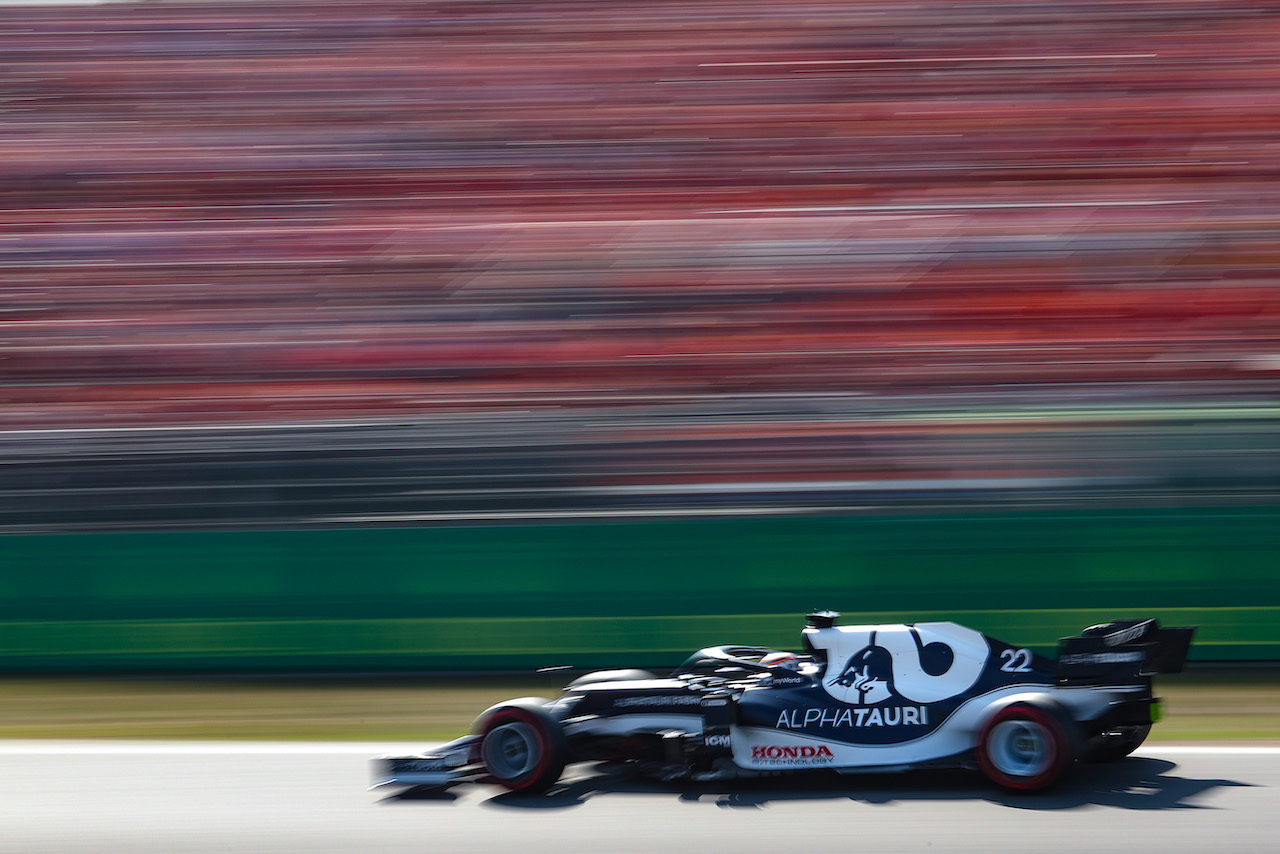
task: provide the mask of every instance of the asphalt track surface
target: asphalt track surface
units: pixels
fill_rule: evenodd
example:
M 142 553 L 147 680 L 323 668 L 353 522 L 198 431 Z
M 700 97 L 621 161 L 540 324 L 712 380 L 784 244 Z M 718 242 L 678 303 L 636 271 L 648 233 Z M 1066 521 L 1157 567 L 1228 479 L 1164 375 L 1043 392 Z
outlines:
M 1022 796 L 1004 793 L 968 772 L 768 780 L 677 786 L 624 780 L 575 769 L 546 796 L 519 797 L 490 786 L 466 786 L 435 794 L 399 798 L 367 789 L 370 757 L 382 751 L 402 751 L 405 745 L 0 741 L 0 852 L 71 852 L 399 852 L 403 851 L 642 852 L 948 852 L 1036 851 L 1051 854 L 1122 851 L 1183 852 L 1273 850 L 1276 812 L 1280 807 L 1280 748 L 1148 746 L 1125 761 L 1105 766 L 1082 766 L 1068 782 L 1049 794 Z

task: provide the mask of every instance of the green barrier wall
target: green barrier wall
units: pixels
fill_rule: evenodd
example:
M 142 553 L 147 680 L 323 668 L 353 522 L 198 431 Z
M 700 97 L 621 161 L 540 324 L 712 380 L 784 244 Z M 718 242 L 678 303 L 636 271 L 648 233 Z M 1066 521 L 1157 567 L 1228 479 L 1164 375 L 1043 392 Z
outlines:
M 1279 660 L 1280 647 L 1280 507 L 1242 509 L 871 518 L 775 518 L 597 524 L 230 532 L 13 535 L 0 538 L 0 671 L 227 670 L 509 669 L 545 665 L 674 665 L 693 649 L 715 643 L 757 643 L 796 648 L 804 612 L 817 607 L 843 611 L 844 623 L 954 619 L 1011 642 L 1050 652 L 1059 637 L 1112 617 L 1155 616 L 1168 624 L 1199 624 L 1193 660 Z

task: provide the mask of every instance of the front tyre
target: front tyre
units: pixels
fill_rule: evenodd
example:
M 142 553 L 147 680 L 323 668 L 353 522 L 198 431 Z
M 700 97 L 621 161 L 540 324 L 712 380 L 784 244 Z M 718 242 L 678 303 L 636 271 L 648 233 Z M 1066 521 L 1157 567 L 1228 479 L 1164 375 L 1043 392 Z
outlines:
M 980 731 L 976 747 L 978 761 L 983 773 L 996 784 L 1011 790 L 1026 792 L 1044 790 L 1059 780 L 1073 759 L 1071 743 L 1063 725 L 1053 713 L 1041 707 L 1025 703 L 1015 703 L 996 712 Z
M 566 763 L 565 739 L 557 721 L 541 707 L 526 705 L 508 705 L 496 707 L 485 714 L 481 724 L 480 758 L 488 773 L 499 783 L 511 791 L 530 794 L 544 792 L 560 778 Z

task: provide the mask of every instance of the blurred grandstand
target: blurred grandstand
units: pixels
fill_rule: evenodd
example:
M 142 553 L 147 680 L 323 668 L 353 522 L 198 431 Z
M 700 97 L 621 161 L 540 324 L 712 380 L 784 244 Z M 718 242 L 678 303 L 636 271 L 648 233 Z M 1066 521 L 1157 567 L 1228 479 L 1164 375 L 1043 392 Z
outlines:
M 593 515 L 883 511 L 956 506 L 1242 504 L 1275 501 L 1280 490 L 1280 196 L 1274 186 L 1280 166 L 1280 15 L 1259 2 L 647 2 L 321 2 L 160 2 L 6 7 L 0 47 L 7 78 L 0 125 L 0 463 L 0 528 L 8 530 L 447 522 Z

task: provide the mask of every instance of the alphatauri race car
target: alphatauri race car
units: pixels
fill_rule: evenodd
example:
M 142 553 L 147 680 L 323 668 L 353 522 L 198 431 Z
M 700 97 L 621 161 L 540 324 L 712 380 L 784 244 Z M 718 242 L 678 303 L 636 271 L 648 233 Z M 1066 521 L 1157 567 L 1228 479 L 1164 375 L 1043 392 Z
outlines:
M 839 614 L 827 611 L 808 615 L 800 653 L 754 646 L 730 645 L 702 648 L 664 678 L 642 670 L 603 670 L 573 679 L 557 699 L 521 698 L 497 704 L 480 714 L 471 734 L 415 756 L 384 756 L 375 760 L 374 787 L 443 787 L 466 780 L 495 782 L 515 792 L 541 793 L 555 784 L 568 764 L 597 761 L 625 762 L 636 771 L 666 780 L 718 780 L 827 769 L 843 774 L 944 767 L 976 768 L 994 783 L 1011 790 L 1034 791 L 1055 784 L 1076 760 L 1103 762 L 1124 758 L 1140 745 L 1159 716 L 1160 703 L 1152 694 L 1152 675 L 1181 671 L 1195 627 L 1161 628 L 1155 620 L 1119 620 L 1086 628 L 1079 636 L 1061 639 L 1056 661 L 951 622 L 874 625 L 836 625 Z

